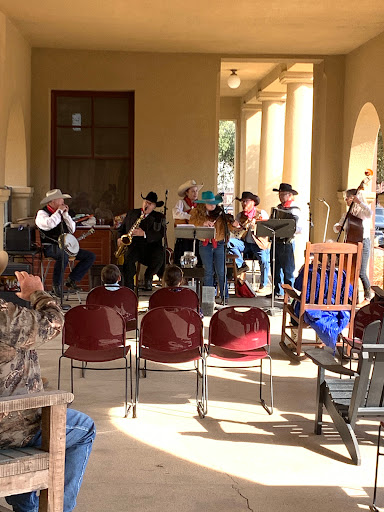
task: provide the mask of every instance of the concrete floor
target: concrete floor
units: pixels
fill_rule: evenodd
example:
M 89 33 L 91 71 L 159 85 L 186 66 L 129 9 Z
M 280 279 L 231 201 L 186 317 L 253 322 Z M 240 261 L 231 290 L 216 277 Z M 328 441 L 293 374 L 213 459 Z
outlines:
M 288 361 L 278 345 L 281 326 L 281 316 L 270 317 L 275 405 L 274 414 L 270 417 L 258 402 L 257 373 L 248 369 L 209 369 L 209 392 L 208 415 L 200 420 L 195 407 L 195 373 L 170 374 L 150 373 L 140 384 L 140 400 L 137 419 L 123 418 L 123 372 L 87 372 L 85 379 L 81 379 L 78 370 L 75 376 L 75 400 L 72 406 L 90 415 L 97 425 L 97 436 L 76 507 L 78 512 L 173 511 L 197 512 L 201 510 L 227 512 L 242 511 L 265 512 L 280 510 L 289 512 L 305 510 L 324 512 L 368 510 L 372 498 L 378 421 L 362 421 L 357 427 L 363 463 L 359 468 L 351 464 L 346 450 L 328 417 L 323 436 L 313 434 L 314 421 L 316 367 L 307 360 L 298 365 Z M 62 342 L 56 339 L 39 350 L 42 372 L 50 381 L 49 389 L 56 388 L 58 359 Z M 247 304 L 263 307 L 269 305 L 264 298 L 238 299 L 231 297 L 229 304 Z M 69 363 L 64 361 L 62 388 L 69 389 Z M 210 321 L 206 317 L 203 321 L 207 327 Z

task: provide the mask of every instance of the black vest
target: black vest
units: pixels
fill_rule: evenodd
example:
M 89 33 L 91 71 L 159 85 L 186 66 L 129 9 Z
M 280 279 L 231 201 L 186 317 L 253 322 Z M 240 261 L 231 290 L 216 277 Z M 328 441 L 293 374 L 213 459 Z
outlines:
M 62 232 L 67 233 L 69 232 L 67 225 L 63 220 L 62 222 L 58 224 L 55 228 L 52 229 L 47 231 L 40 229 L 41 239 L 42 237 L 42 242 L 45 243 L 52 242 L 52 240 L 57 241 Z M 51 216 L 52 214 L 49 210 L 47 206 L 41 208 Z M 62 227 L 63 225 L 63 229 L 62 231 Z

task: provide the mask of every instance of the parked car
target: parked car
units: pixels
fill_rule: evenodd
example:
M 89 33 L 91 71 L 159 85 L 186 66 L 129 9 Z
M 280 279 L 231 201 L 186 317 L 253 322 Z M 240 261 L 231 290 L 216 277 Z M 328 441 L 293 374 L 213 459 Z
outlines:
M 379 230 L 376 230 L 375 233 L 375 239 L 374 244 L 375 246 L 384 247 L 384 235 L 383 231 Z
M 375 229 L 378 230 L 384 230 L 384 208 L 380 206 L 376 206 L 375 215 Z

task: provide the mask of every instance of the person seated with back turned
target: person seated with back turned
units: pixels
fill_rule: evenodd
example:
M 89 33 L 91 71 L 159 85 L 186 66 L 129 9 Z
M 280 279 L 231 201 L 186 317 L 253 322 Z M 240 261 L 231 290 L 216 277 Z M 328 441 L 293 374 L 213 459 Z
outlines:
M 64 233 L 74 234 L 76 230 L 76 225 L 69 212 L 69 207 L 64 203 L 64 199 L 71 198 L 70 194 L 63 194 L 60 189 L 54 189 L 47 192 L 45 197 L 40 203 L 44 207 L 37 212 L 35 222 L 40 231 L 41 240 L 44 245 L 44 253 L 46 257 L 54 258 L 55 262 L 53 274 L 53 292 L 57 297 L 61 297 L 62 273 L 62 260 L 64 257 L 64 271 L 67 266 L 69 258 L 68 254 L 59 247 L 59 237 Z M 82 279 L 94 262 L 96 257 L 94 253 L 86 250 L 80 249 L 75 258 L 78 262 L 69 275 L 65 283 L 66 288 L 76 290 L 80 290 L 77 284 Z
M 118 229 L 118 238 L 117 243 L 119 248 L 123 243 L 122 238 L 126 234 L 125 240 L 129 242 L 126 246 L 123 268 L 124 285 L 133 290 L 134 288 L 134 277 L 136 273 L 136 261 L 148 266 L 145 272 L 145 282 L 144 289 L 148 291 L 152 291 L 152 283 L 153 275 L 157 273 L 162 267 L 164 260 L 164 249 L 162 244 L 162 240 L 164 236 L 164 229 L 165 219 L 162 213 L 154 211 L 156 207 L 164 206 L 164 201 L 158 201 L 157 193 L 150 191 L 145 198 L 141 195 L 143 200 L 142 207 L 128 211 L 121 225 Z
M 45 292 L 40 278 L 23 272 L 15 272 L 20 288 L 19 297 L 31 303 L 32 310 L 0 299 L 0 397 L 21 396 L 44 391 L 36 348 L 60 334 L 64 323 L 63 312 L 52 297 Z M 64 503 L 63 512 L 71 512 L 75 507 L 78 494 L 96 433 L 93 420 L 81 412 L 67 408 L 64 489 Z M 0 449 L 31 447 L 41 447 L 41 411 L 36 409 L 0 414 Z M 4 498 L 12 507 L 15 512 L 37 512 L 39 507 L 39 499 L 34 491 Z M 0 276 L 7 266 L 8 256 L 5 251 L 0 251 Z
M 118 290 L 120 287 L 121 278 L 121 274 L 119 269 L 116 265 L 112 264 L 107 264 L 109 265 L 104 266 L 101 272 L 101 279 L 102 283 L 107 290 L 112 291 Z
M 165 269 L 163 276 L 163 287 L 179 287 L 183 286 L 184 282 L 184 277 L 182 269 L 176 265 L 168 265 Z

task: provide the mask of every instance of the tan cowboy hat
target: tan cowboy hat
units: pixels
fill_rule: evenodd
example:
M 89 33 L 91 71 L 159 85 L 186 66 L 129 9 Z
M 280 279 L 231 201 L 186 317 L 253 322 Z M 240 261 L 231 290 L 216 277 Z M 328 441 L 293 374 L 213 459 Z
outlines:
M 178 188 L 178 194 L 180 197 L 184 197 L 185 193 L 189 188 L 193 187 L 197 187 L 198 191 L 203 187 L 203 184 L 197 184 L 195 180 L 189 180 L 186 182 Z
M 40 204 L 43 205 L 47 204 L 51 201 L 57 199 L 68 199 L 72 198 L 72 196 L 68 194 L 63 194 L 60 189 L 51 189 L 53 190 L 49 190 L 46 194 L 46 197 L 42 200 L 41 200 Z
M 8 262 L 8 255 L 6 251 L 1 250 L 0 253 L 0 275 L 2 274 L 7 266 Z

